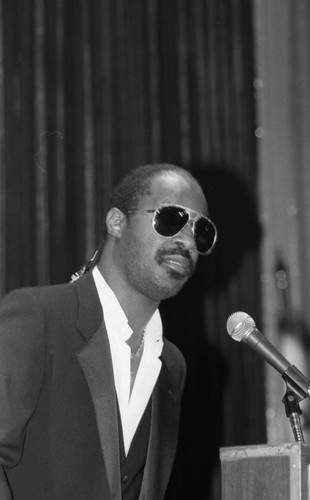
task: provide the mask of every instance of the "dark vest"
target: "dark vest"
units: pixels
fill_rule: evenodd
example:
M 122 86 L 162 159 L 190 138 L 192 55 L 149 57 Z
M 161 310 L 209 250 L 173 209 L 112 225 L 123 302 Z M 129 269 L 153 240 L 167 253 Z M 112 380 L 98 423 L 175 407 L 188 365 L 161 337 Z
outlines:
M 121 421 L 120 417 L 120 413 L 118 410 L 118 420 L 120 441 L 121 472 L 122 500 L 138 500 L 141 488 L 146 460 L 150 430 L 152 402 L 152 397 L 151 397 L 145 410 L 132 441 L 129 451 L 126 458 L 124 449 L 124 445 Z

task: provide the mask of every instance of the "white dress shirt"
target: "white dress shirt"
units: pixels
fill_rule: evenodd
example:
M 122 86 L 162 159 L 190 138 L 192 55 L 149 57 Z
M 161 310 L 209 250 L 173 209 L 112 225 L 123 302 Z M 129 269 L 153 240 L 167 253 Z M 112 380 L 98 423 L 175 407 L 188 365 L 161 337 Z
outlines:
M 128 320 L 113 291 L 108 285 L 97 267 L 92 271 L 102 307 L 106 327 L 110 345 L 114 375 L 114 379 L 119 406 L 123 433 L 125 453 L 129 451 L 130 445 L 153 390 L 160 372 L 161 366 L 160 356 L 163 346 L 161 317 L 158 309 L 154 312 L 145 329 L 144 347 L 140 363 L 131 395 L 130 396 L 131 366 L 131 347 L 126 343 L 132 334 L 132 330 L 128 323 Z

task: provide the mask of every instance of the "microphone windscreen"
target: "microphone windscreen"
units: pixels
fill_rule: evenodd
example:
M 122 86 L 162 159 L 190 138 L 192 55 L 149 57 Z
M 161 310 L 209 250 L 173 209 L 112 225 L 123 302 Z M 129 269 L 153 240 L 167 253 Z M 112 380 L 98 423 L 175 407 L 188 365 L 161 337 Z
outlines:
M 227 326 L 226 324 L 228 334 L 235 340 L 240 342 L 246 336 L 252 331 L 256 328 L 255 322 L 251 316 L 244 312 L 239 311 L 234 313 L 229 316 L 227 322 Z

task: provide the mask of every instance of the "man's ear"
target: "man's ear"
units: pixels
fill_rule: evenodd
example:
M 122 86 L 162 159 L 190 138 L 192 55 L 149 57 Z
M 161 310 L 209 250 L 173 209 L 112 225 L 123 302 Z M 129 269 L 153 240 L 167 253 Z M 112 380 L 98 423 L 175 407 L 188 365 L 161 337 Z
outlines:
M 106 229 L 109 235 L 119 238 L 121 237 L 123 229 L 126 223 L 126 217 L 124 213 L 116 207 L 112 207 L 108 212 L 106 218 Z

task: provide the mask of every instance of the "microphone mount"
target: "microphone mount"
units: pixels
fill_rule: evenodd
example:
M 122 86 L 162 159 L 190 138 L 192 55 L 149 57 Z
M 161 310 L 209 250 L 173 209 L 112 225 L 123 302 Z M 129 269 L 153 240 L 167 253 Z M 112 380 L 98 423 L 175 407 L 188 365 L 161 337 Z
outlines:
M 286 416 L 289 419 L 295 441 L 296 442 L 304 444 L 305 442 L 302 427 L 300 416 L 302 413 L 299 403 L 299 398 L 298 394 L 295 389 L 290 387 L 290 382 L 286 380 L 287 389 L 282 401 L 285 407 Z

